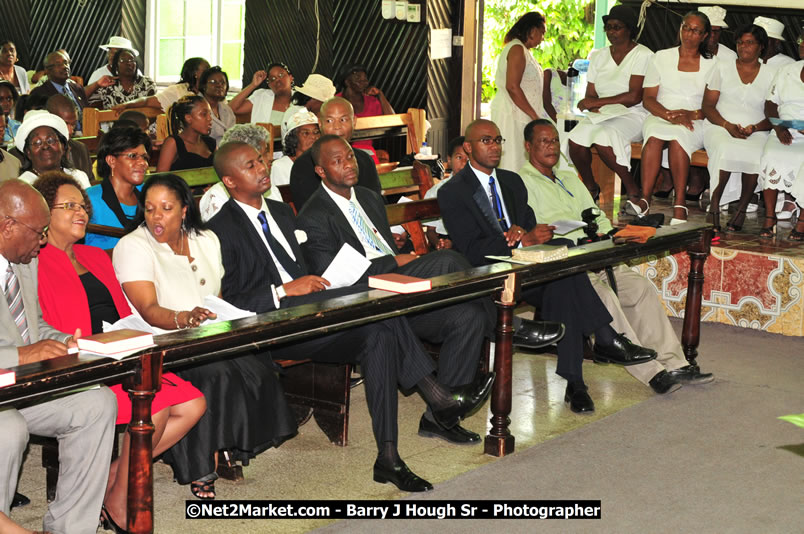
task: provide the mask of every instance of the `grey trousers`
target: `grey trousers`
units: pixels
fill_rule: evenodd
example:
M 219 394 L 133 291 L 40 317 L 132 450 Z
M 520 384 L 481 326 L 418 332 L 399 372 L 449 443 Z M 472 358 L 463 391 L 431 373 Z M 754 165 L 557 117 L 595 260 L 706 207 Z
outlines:
M 0 411 L 0 476 L 5 483 L 0 483 L 0 510 L 7 514 L 17 486 L 19 472 L 30 433 L 57 438 L 59 445 L 59 476 L 55 499 L 49 506 L 43 522 L 44 530 L 57 534 L 87 534 L 96 532 L 107 482 L 114 436 L 117 404 L 114 394 L 105 386 L 19 409 L 7 409 Z
M 637 365 L 627 366 L 626 370 L 641 382 L 647 385 L 656 374 L 663 370 L 675 370 L 688 364 L 683 354 L 682 347 L 670 323 L 654 287 L 648 279 L 624 265 L 614 266 L 615 279 L 618 287 L 618 294 L 614 293 L 610 287 L 605 272 L 588 273 L 593 287 L 613 318 L 611 325 L 619 333 L 623 333 L 634 343 L 657 351 L 658 355 L 655 360 Z

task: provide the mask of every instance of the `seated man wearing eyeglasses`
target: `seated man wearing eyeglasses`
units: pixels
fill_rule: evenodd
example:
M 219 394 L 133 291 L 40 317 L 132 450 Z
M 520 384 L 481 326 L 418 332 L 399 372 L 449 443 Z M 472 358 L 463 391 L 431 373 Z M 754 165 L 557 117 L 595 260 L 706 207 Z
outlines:
M 487 255 L 510 255 L 513 248 L 544 243 L 552 239 L 552 227 L 538 223 L 532 209 L 528 205 L 528 194 L 520 175 L 498 168 L 504 141 L 495 123 L 481 119 L 473 122 L 466 128 L 464 148 L 470 162 L 438 191 L 438 199 L 443 221 L 455 248 L 466 256 L 473 265 L 488 264 Z M 565 399 L 572 411 L 581 413 L 594 411 L 594 405 L 583 379 L 583 337 L 595 334 L 595 351 L 606 356 L 607 361 L 627 365 L 642 363 L 656 358 L 656 352 L 634 344 L 610 325 L 612 318 L 594 291 L 587 276 L 578 274 L 523 290 L 522 299 L 539 309 L 543 319 L 565 324 L 565 335 L 557 345 L 558 364 L 556 372 L 567 380 Z
M 701 373 L 697 365 L 690 365 L 685 358 L 680 344 L 652 284 L 642 275 L 622 264 L 614 267 L 615 291 L 605 272 L 590 272 L 589 277 L 596 292 L 613 318 L 612 326 L 636 343 L 656 350 L 658 354 L 656 360 L 626 367 L 633 376 L 659 394 L 665 394 L 676 390 L 683 384 L 699 384 L 711 382 L 714 378 L 711 373 Z M 595 207 L 594 200 L 575 172 L 568 170 L 558 170 L 559 152 L 559 135 L 552 123 L 545 120 L 533 120 L 524 130 L 525 146 L 529 159 L 520 171 L 527 193 L 527 203 L 538 219 L 549 221 L 564 220 L 579 220 L 584 210 Z M 602 211 L 596 220 L 600 233 L 606 233 L 614 227 Z M 561 237 L 575 241 L 585 235 L 583 229 L 577 229 Z

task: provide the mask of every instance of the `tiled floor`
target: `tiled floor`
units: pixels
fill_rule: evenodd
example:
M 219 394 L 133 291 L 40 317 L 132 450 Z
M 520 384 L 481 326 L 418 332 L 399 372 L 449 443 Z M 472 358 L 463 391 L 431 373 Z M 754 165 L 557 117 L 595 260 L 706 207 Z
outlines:
M 720 239 L 712 243 L 712 253 L 706 263 L 702 315 L 703 320 L 712 321 L 788 335 L 802 335 L 804 331 L 804 309 L 801 298 L 804 293 L 804 243 L 791 241 L 787 238 L 795 221 L 780 221 L 775 238 L 762 240 L 758 234 L 764 223 L 764 211 L 761 207 L 759 212 L 747 215 L 742 231 L 732 233 L 720 232 Z M 689 262 L 685 253 L 658 258 L 650 258 L 633 266 L 653 281 L 671 316 L 682 317 L 684 310 Z M 667 222 L 672 215 L 672 202 L 654 199 L 651 208 L 651 213 L 664 213 Z M 703 208 L 693 203 L 688 203 L 690 221 L 703 223 L 707 216 Z M 733 206 L 731 212 L 720 215 L 720 224 L 723 229 L 733 213 Z M 614 219 L 619 224 L 626 224 L 631 217 L 619 216 Z M 604 210 L 611 216 L 614 206 L 603 206 Z

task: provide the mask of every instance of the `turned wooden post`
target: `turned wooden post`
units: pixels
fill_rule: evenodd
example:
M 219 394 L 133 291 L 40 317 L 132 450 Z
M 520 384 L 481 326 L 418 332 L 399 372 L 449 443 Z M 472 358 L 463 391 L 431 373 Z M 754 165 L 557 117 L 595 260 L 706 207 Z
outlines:
M 688 277 L 688 286 L 685 307 L 685 313 L 682 331 L 682 345 L 685 356 L 689 363 L 697 368 L 697 349 L 700 339 L 700 328 L 702 295 L 704 279 L 704 268 L 705 262 L 710 252 L 710 245 L 712 237 L 712 228 L 704 231 L 701 240 L 688 248 L 687 252 L 690 258 L 690 269 Z
M 491 395 L 492 427 L 485 438 L 484 447 L 484 453 L 495 456 L 503 456 L 514 452 L 515 440 L 508 427 L 510 423 L 509 415 L 512 407 L 512 366 L 513 312 L 520 292 L 520 283 L 518 275 L 514 273 L 508 276 L 505 281 L 497 302 L 498 312 L 495 343 L 495 356 L 494 369 L 497 374 Z
M 156 391 L 160 390 L 163 353 L 150 353 L 140 356 L 140 371 L 125 381 L 123 386 L 128 390 L 132 405 L 132 417 L 128 430 L 130 438 L 129 470 L 127 504 L 127 530 L 133 534 L 149 534 L 153 532 L 153 484 L 152 461 L 152 442 L 154 427 L 151 417 L 152 401 Z

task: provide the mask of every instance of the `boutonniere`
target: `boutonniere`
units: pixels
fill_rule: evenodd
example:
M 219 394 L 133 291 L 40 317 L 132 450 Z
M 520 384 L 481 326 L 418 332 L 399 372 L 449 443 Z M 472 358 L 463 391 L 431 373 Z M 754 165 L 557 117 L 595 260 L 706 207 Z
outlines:
M 294 235 L 298 243 L 301 244 L 305 243 L 307 240 L 307 233 L 302 230 L 294 230 Z

